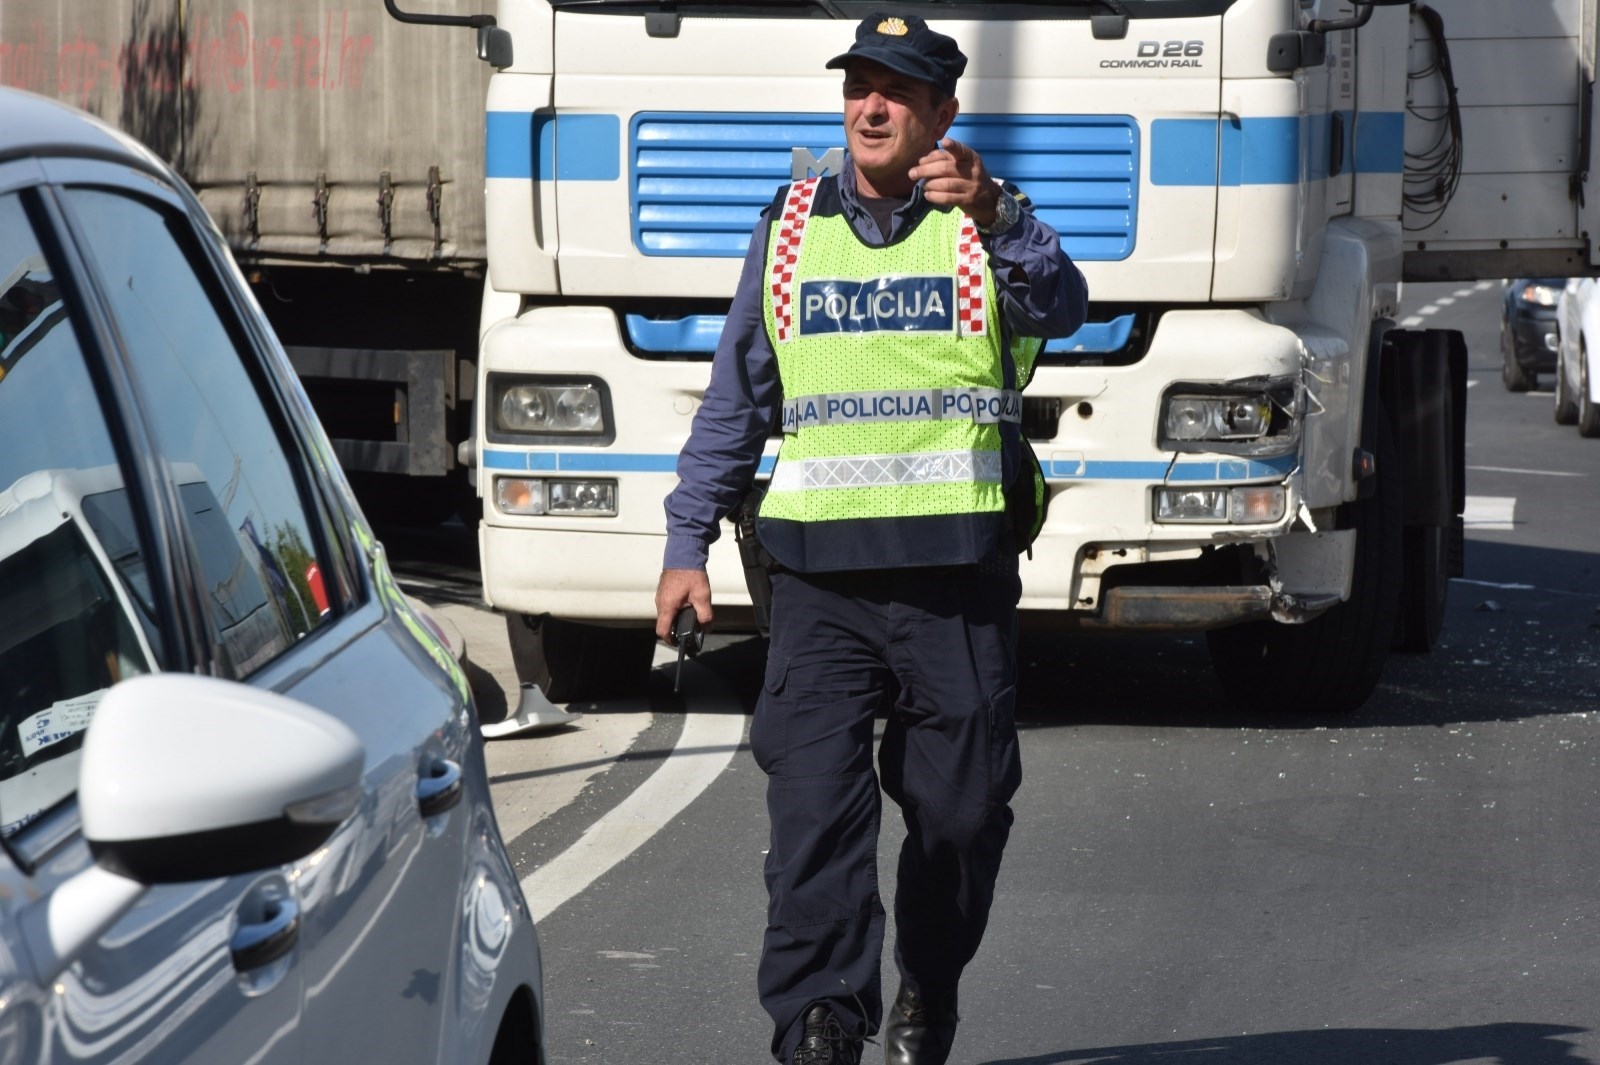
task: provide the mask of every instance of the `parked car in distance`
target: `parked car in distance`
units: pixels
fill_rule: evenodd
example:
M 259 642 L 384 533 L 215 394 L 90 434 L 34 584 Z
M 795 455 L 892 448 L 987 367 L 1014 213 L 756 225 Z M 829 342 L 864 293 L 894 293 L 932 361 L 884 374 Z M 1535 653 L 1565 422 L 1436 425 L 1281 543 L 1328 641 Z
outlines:
M 496 825 L 472 697 L 458 662 L 401 594 L 287 360 L 199 200 L 151 151 L 85 114 L 36 96 L 0 88 L 0 1062 L 409 1063 L 543 1063 L 541 962 L 535 929 Z
M 1559 352 L 1555 370 L 1554 419 L 1560 425 L 1576 424 L 1581 435 L 1588 437 L 1600 437 L 1600 302 L 1595 278 L 1573 278 L 1564 287 L 1558 306 Z
M 1506 390 L 1514 392 L 1525 392 L 1536 388 L 1539 374 L 1554 371 L 1556 356 L 1556 309 L 1566 278 L 1513 278 L 1503 283 L 1503 310 L 1501 326 L 1502 376 Z

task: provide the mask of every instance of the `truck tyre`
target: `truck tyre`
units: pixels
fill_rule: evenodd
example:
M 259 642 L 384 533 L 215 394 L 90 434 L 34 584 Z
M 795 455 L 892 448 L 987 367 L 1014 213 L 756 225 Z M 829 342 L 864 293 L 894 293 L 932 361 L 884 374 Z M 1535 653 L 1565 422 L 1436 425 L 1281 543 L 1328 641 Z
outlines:
M 1511 392 L 1526 392 L 1532 390 L 1536 383 L 1536 375 L 1525 371 L 1518 361 L 1515 351 L 1515 342 L 1509 335 L 1507 329 L 1502 326 L 1502 377 L 1506 389 Z
M 509 641 L 519 683 L 536 685 L 551 702 L 560 703 L 636 696 L 644 694 L 654 655 L 655 635 L 651 629 L 610 627 L 584 624 L 544 616 L 506 614 Z
M 1558 357 L 1555 373 L 1553 417 L 1558 425 L 1572 425 L 1578 420 L 1578 407 L 1571 386 L 1568 384 L 1564 360 Z
M 1578 387 L 1577 408 L 1577 425 L 1580 435 L 1587 437 L 1600 437 L 1600 405 L 1595 404 L 1591 397 L 1591 383 L 1589 379 L 1589 360 L 1586 352 L 1581 354 L 1579 362 L 1580 378 Z
M 1449 585 L 1447 531 L 1439 526 L 1414 526 L 1403 529 L 1403 559 L 1405 570 L 1393 649 L 1407 652 L 1428 653 L 1434 649 L 1442 632 Z
M 1359 707 L 1372 693 L 1386 661 L 1395 631 L 1403 572 L 1402 485 L 1388 421 L 1379 406 L 1376 433 L 1376 490 L 1369 498 L 1346 505 L 1358 538 L 1350 599 L 1304 624 L 1293 625 L 1261 620 L 1207 632 L 1207 640 L 1213 667 L 1225 691 L 1255 691 L 1293 713 L 1345 714 Z

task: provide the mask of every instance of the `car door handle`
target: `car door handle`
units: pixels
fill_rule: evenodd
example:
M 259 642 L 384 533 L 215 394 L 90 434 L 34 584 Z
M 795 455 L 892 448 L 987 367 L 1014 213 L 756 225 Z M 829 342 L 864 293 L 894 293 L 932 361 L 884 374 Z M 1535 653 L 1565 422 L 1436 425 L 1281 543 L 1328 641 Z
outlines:
M 425 819 L 434 817 L 451 809 L 460 801 L 463 793 L 463 774 L 460 764 L 450 759 L 436 759 L 427 767 L 417 786 L 417 795 L 421 816 Z
M 297 941 L 300 927 L 300 906 L 293 898 L 284 897 L 269 900 L 264 907 L 264 920 L 257 923 L 242 923 L 232 936 L 229 944 L 235 968 L 242 972 L 258 968 L 282 957 L 290 951 Z

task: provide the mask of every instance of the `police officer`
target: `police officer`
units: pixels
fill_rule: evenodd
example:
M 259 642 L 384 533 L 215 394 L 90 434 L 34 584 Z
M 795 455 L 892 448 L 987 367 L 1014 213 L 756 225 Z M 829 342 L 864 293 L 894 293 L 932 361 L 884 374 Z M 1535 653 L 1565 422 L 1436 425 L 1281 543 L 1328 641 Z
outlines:
M 958 978 L 981 942 L 1021 773 L 1013 718 L 1018 549 L 1033 537 L 1043 504 L 1043 480 L 1020 435 L 1020 394 L 1043 338 L 1070 335 L 1086 318 L 1085 282 L 1017 188 L 993 180 L 976 151 L 945 136 L 959 110 L 954 87 L 967 62 L 954 40 L 912 16 L 871 15 L 858 26 L 854 45 L 826 66 L 843 69 L 846 161 L 840 173 L 783 187 L 757 227 L 667 508 L 668 542 L 657 598 L 659 636 L 687 603 L 706 626 L 713 614 L 704 561 L 719 524 L 750 486 L 775 419 L 785 435 L 757 521 L 761 543 L 774 558 L 771 648 L 750 739 L 767 779 L 771 842 L 765 868 L 770 908 L 757 984 L 775 1026 L 771 1049 L 777 1061 L 799 1065 L 854 1064 L 883 1015 L 879 973 L 884 919 L 875 867 L 881 798 L 871 755 L 875 713 L 889 713 L 877 762 L 883 788 L 900 807 L 908 832 L 898 860 L 895 957 L 901 984 L 881 1032 L 889 1065 L 935 1065 L 947 1059 L 956 1029 Z

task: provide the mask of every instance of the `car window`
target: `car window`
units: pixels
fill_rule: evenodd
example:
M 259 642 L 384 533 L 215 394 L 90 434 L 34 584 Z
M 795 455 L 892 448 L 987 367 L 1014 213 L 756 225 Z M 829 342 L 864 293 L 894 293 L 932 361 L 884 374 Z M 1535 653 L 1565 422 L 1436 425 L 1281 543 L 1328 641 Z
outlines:
M 0 196 L 0 836 L 8 836 L 75 791 L 83 735 L 102 695 L 116 680 L 155 669 L 157 640 L 143 560 L 112 441 L 62 294 L 17 194 Z
M 329 607 L 311 529 L 286 448 L 246 362 L 249 356 L 242 331 L 221 299 L 210 262 L 195 244 L 187 220 L 147 201 L 101 189 L 75 188 L 64 193 L 83 245 L 100 278 L 131 366 L 133 378 L 177 493 L 208 595 L 212 633 L 230 674 L 243 677 L 263 665 L 325 622 Z

